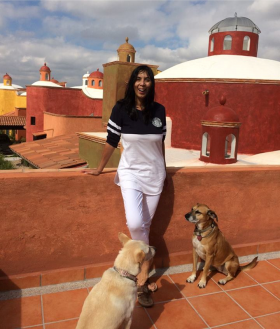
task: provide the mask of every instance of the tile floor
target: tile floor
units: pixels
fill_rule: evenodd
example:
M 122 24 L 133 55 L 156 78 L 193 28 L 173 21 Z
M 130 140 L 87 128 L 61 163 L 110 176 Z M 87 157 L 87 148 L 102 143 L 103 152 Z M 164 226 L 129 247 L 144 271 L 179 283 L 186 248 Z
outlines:
M 240 273 L 236 279 L 222 287 L 216 283 L 223 275 L 216 273 L 210 277 L 206 289 L 199 289 L 196 283 L 192 284 L 185 283 L 189 273 L 186 272 L 152 277 L 157 283 L 160 289 L 153 295 L 155 303 L 154 308 L 144 309 L 137 304 L 134 313 L 132 329 L 196 329 L 211 328 L 234 329 L 255 329 L 260 328 L 275 329 L 280 327 L 280 258 L 259 261 L 257 267 L 247 272 Z M 72 290 L 62 291 L 54 293 L 42 293 L 37 295 L 0 301 L 0 329 L 26 328 L 47 329 L 70 329 L 75 328 L 82 306 L 90 288 L 82 288 Z

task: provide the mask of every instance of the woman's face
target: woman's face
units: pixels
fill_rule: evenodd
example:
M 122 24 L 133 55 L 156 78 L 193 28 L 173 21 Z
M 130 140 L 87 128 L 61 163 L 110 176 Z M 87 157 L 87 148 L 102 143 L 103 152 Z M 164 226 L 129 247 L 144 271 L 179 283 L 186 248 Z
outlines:
M 139 100 L 140 102 L 145 99 L 145 98 L 149 92 L 152 86 L 152 82 L 148 75 L 145 71 L 140 71 L 134 84 L 134 88 L 136 100 Z

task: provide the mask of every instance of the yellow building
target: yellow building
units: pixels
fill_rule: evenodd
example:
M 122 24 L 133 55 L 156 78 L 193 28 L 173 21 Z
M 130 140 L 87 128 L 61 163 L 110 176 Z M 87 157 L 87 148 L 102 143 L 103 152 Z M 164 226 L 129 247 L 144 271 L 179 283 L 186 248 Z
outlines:
M 12 78 L 6 73 L 3 77 L 3 83 L 0 83 L 0 115 L 4 115 L 15 111 L 15 108 L 26 108 L 26 91 L 20 86 L 12 84 Z

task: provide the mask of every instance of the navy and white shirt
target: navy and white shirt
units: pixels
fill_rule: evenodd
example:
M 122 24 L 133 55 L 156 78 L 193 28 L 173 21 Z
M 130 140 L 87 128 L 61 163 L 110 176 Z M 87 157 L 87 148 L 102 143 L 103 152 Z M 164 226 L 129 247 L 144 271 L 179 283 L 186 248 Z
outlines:
M 132 120 L 121 104 L 117 103 L 114 107 L 108 123 L 107 130 L 108 134 L 107 141 L 112 147 L 117 147 L 120 137 L 123 146 L 123 150 L 115 179 L 116 184 L 124 188 L 130 188 L 139 190 L 148 195 L 156 195 L 161 193 L 163 187 L 166 174 L 164 159 L 162 151 L 162 144 L 165 138 L 166 132 L 166 119 L 165 108 L 160 104 L 155 102 L 152 111 L 152 117 L 148 124 L 144 123 L 143 112 L 137 109 L 138 120 Z

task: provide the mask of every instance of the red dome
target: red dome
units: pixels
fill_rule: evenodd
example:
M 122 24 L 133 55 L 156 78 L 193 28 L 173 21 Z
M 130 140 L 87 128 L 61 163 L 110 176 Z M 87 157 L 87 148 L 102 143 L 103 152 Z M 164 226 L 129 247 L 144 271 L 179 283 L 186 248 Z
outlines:
M 226 103 L 226 99 L 223 95 L 220 100 L 221 105 L 213 108 L 207 111 L 202 120 L 205 121 L 226 123 L 233 122 L 239 122 L 239 118 L 237 114 L 230 108 L 223 105 Z
M 52 79 L 50 81 L 54 83 L 59 84 L 59 81 L 55 79 L 52 77 Z
M 46 64 L 45 62 L 44 65 L 40 68 L 39 72 L 40 71 L 50 72 L 51 70 L 50 69 Z
M 89 76 L 89 78 L 94 78 L 103 79 L 103 74 L 101 71 L 100 73 L 98 68 L 96 71 L 92 72 Z
M 11 79 L 11 77 L 6 73 L 3 77 L 3 79 Z

